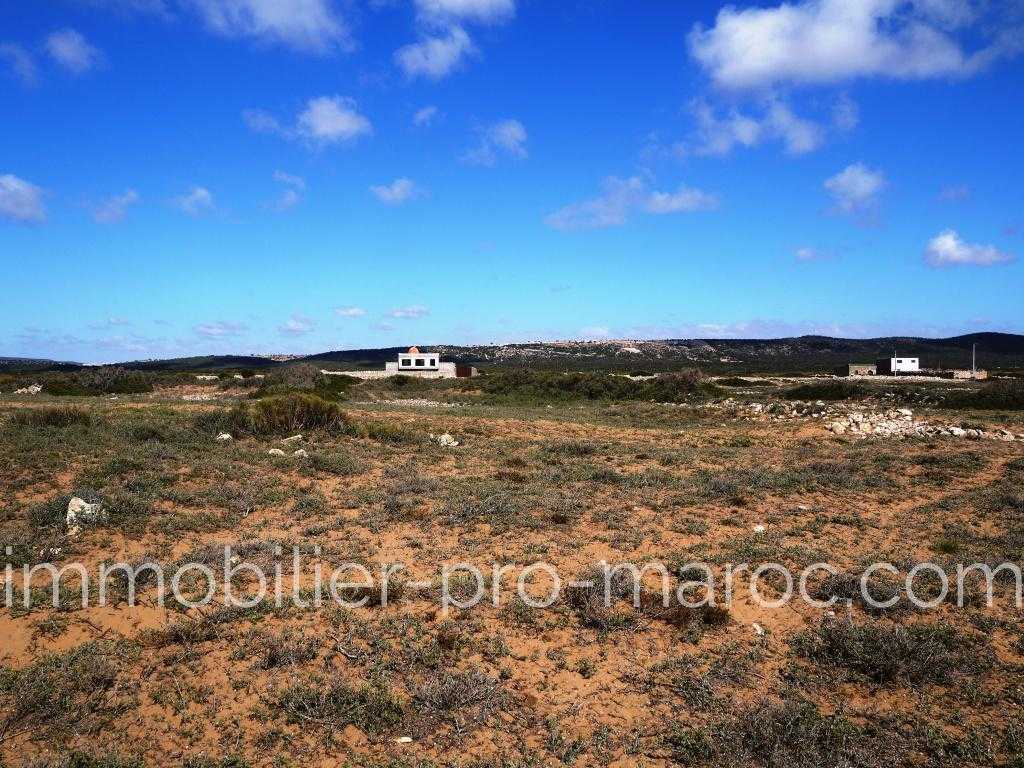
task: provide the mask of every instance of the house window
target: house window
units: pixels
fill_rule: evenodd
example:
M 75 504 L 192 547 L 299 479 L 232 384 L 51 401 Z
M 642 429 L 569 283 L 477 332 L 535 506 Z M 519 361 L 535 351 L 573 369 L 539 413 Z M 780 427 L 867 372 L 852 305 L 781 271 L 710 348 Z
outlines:
M 436 366 L 437 364 L 437 359 L 435 358 L 431 358 L 430 362 L 431 366 Z
M 411 360 L 409 359 L 403 359 L 402 362 L 402 366 L 407 367 L 411 365 Z
M 426 361 L 422 358 L 417 358 L 415 361 L 415 365 L 418 367 L 423 367 Z

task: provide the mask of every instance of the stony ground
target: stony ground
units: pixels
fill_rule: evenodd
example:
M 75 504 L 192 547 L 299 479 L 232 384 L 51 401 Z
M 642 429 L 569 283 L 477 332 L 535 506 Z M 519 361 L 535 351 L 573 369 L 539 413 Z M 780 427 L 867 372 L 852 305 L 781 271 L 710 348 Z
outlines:
M 965 606 L 868 611 L 858 599 L 826 609 L 795 601 L 776 610 L 759 606 L 739 587 L 732 606 L 709 610 L 663 609 L 648 578 L 639 608 L 622 598 L 605 608 L 587 588 L 568 589 L 548 610 L 532 610 L 514 597 L 515 576 L 531 563 L 548 562 L 566 579 L 587 576 L 599 561 L 709 562 L 717 575 L 730 563 L 834 564 L 841 576 L 816 575 L 810 586 L 818 597 L 856 597 L 853 579 L 867 563 L 885 560 L 905 574 L 918 563 L 1021 562 L 1024 549 L 1024 448 L 1015 440 L 969 438 L 1024 431 L 1019 415 L 912 411 L 911 421 L 955 425 L 963 435 L 937 432 L 901 438 L 826 428 L 846 416 L 811 403 L 795 409 L 758 394 L 759 405 L 695 408 L 654 404 L 436 407 L 432 398 L 350 405 L 354 419 L 388 426 L 359 436 L 313 431 L 216 441 L 215 414 L 226 405 L 183 392 L 150 397 L 52 399 L 21 396 L 0 401 L 0 483 L 7 499 L 0 528 L 12 563 L 204 562 L 217 569 L 220 547 L 230 543 L 242 559 L 291 574 L 290 548 L 301 547 L 303 587 L 314 565 L 405 563 L 386 608 L 371 589 L 366 607 L 191 609 L 158 602 L 157 584 L 140 585 L 141 605 L 81 608 L 76 579 L 66 579 L 56 609 L 40 589 L 23 608 L 20 577 L 10 579 L 20 605 L 0 612 L 0 763 L 5 765 L 300 766 L 638 766 L 711 765 L 819 766 L 1024 765 L 1024 630 L 1009 581 L 996 581 L 994 607 L 986 608 L 973 582 Z M 515 565 L 498 585 L 502 603 L 443 613 L 438 595 L 440 567 L 457 562 Z M 98 509 L 68 525 L 67 506 L 73 496 Z M 882 595 L 900 586 L 888 576 L 871 584 Z M 918 580 L 921 593 L 934 597 L 939 579 Z M 76 416 L 47 415 L 73 400 Z M 761 589 L 771 597 L 783 586 L 769 578 Z M 538 595 L 550 584 L 538 577 L 528 587 Z M 457 447 L 427 439 L 449 433 Z M 884 414 L 884 403 L 859 409 Z

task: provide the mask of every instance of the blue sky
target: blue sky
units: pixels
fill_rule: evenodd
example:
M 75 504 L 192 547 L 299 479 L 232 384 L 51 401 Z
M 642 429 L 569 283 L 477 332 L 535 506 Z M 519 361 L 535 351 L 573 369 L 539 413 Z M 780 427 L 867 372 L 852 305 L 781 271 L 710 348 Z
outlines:
M 1024 3 L 939 0 L 813 0 L 755 3 L 493 0 L 55 0 L 0 4 L 0 257 L 4 302 L 0 318 L 0 355 L 53 357 L 94 362 L 224 352 L 310 352 L 353 347 L 580 338 L 759 337 L 814 333 L 857 336 L 898 334 L 949 335 L 970 330 L 1024 331 L 1024 152 Z

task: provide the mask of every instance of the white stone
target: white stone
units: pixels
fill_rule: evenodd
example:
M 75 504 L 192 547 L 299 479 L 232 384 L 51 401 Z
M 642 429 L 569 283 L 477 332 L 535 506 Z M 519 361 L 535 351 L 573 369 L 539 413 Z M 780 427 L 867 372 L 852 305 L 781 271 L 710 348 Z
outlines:
M 285 452 L 281 449 L 277 448 L 273 448 L 268 451 L 268 455 L 273 456 L 286 456 Z
M 303 440 L 303 435 L 299 434 L 286 438 L 282 439 L 281 442 L 285 444 L 288 444 L 301 441 Z
M 230 441 L 234 438 L 228 433 L 221 433 L 217 435 L 216 440 L 223 442 Z
M 305 458 L 309 456 L 308 452 L 303 449 L 297 449 L 293 454 L 294 457 Z
M 14 394 L 20 394 L 35 395 L 39 394 L 42 390 L 42 386 L 38 384 L 32 384 L 27 387 L 21 388 L 14 391 Z
M 762 524 L 758 524 L 753 527 L 753 532 L 757 534 L 762 534 L 766 531 L 766 527 Z
M 102 519 L 103 515 L 102 507 L 102 503 L 89 503 L 78 497 L 72 497 L 69 501 L 66 513 L 66 524 L 69 529 L 69 535 L 73 529 L 77 534 L 80 524 L 85 523 L 91 523 Z

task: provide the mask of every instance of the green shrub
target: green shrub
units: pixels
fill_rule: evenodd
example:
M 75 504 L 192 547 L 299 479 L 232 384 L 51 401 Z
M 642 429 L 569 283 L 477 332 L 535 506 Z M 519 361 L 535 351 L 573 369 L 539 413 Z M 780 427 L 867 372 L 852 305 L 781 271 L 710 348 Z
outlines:
M 228 419 L 232 429 L 241 433 L 255 435 L 271 435 L 287 432 L 292 433 L 307 430 L 342 431 L 349 422 L 347 415 L 336 405 L 312 394 L 291 393 L 240 404 L 231 411 Z
M 14 413 L 11 419 L 12 424 L 22 427 L 42 427 L 65 428 L 76 426 L 90 427 L 93 423 L 92 413 L 84 409 L 71 406 L 60 406 L 27 410 L 21 410 Z
M 876 682 L 906 681 L 912 683 L 946 681 L 953 672 L 979 668 L 987 663 L 988 654 L 982 652 L 978 642 L 962 635 L 948 624 L 914 624 L 908 627 L 887 625 L 875 622 L 859 624 L 825 621 L 816 629 L 798 634 L 791 643 L 797 654 L 816 662 L 837 665 L 857 672 Z
M 275 702 L 277 708 L 282 711 L 290 722 L 303 726 L 318 725 L 326 728 L 340 730 L 352 724 L 366 733 L 378 733 L 398 725 L 403 721 L 405 714 L 404 702 L 382 684 L 354 687 L 342 681 L 335 680 L 323 685 L 312 682 L 296 681 L 282 691 Z
M 707 397 L 718 392 L 698 371 L 663 374 L 651 379 L 634 380 L 624 376 L 590 372 L 564 373 L 528 370 L 515 370 L 495 373 L 480 377 L 477 381 L 484 393 L 493 397 L 518 401 L 537 401 L 604 400 L 617 401 L 642 400 L 664 402 L 679 402 Z
M 961 409 L 992 410 L 1024 410 L 1024 380 L 1018 379 L 995 381 L 987 384 L 978 390 L 954 393 L 950 394 L 939 403 L 942 407 Z
M 836 401 L 863 397 L 868 394 L 868 390 L 862 385 L 840 381 L 826 381 L 803 384 L 788 389 L 783 392 L 783 397 L 789 400 L 811 400 Z
M 154 373 L 130 370 L 119 367 L 99 367 L 84 369 L 80 371 L 51 378 L 43 382 L 43 391 L 48 394 L 58 396 L 91 396 L 109 394 L 131 394 L 152 392 L 158 375 Z

